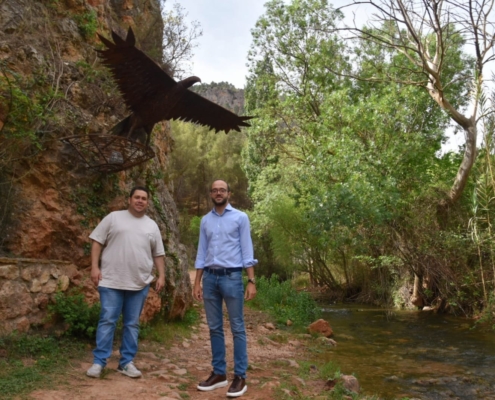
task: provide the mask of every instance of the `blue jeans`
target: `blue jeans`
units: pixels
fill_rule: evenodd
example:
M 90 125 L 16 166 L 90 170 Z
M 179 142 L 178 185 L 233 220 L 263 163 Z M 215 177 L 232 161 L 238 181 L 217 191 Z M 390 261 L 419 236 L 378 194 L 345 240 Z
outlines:
M 242 271 L 234 272 L 227 275 L 217 275 L 204 271 L 203 280 L 203 292 L 204 306 L 210 333 L 210 338 L 212 353 L 212 359 L 213 373 L 221 375 L 226 375 L 226 354 L 223 324 L 222 302 L 225 301 L 228 313 L 233 338 L 234 350 L 234 374 L 246 379 L 246 372 L 248 365 L 246 332 L 245 328 L 243 311 L 244 305 L 244 289 L 242 279 Z
M 135 358 L 138 347 L 139 319 L 150 287 L 148 284 L 145 288 L 137 291 L 113 289 L 104 287 L 97 287 L 100 295 L 101 308 L 100 317 L 97 330 L 96 339 L 96 347 L 93 352 L 95 363 L 105 367 L 107 363 L 107 359 L 111 356 L 115 329 L 118 319 L 122 313 L 123 319 L 123 331 L 119 365 L 125 366 Z

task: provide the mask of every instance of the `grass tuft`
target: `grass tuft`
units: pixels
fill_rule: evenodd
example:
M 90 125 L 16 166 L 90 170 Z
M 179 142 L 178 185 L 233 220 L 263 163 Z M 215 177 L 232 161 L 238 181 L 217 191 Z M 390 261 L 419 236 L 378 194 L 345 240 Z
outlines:
M 141 338 L 156 342 L 161 344 L 170 345 L 176 340 L 180 338 L 189 338 L 191 334 L 191 327 L 197 324 L 199 317 L 199 312 L 195 309 L 190 309 L 185 314 L 183 320 L 171 321 L 157 320 L 147 325 L 141 326 L 140 331 L 140 336 Z
M 55 382 L 57 377 L 66 369 L 69 362 L 67 354 L 76 357 L 83 353 L 84 343 L 64 338 L 60 339 L 52 337 L 46 337 L 34 334 L 26 335 L 12 334 L 0 339 L 0 347 L 4 349 L 5 358 L 0 358 L 0 385 L 2 398 L 9 398 L 25 394 L 41 387 L 46 387 Z

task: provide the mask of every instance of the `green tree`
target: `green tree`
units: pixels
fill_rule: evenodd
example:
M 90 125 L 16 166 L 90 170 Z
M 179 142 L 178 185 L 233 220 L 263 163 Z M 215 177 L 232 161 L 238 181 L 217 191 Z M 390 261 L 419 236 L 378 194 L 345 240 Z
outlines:
M 245 142 L 244 134 L 236 132 L 227 134 L 220 133 L 216 134 L 204 127 L 189 123 L 177 122 L 172 122 L 172 134 L 174 142 L 173 147 L 171 169 L 171 178 L 174 184 L 174 197 L 179 208 L 186 210 L 192 215 L 203 216 L 211 206 L 209 194 L 209 187 L 214 179 L 225 179 L 230 185 L 233 193 L 232 200 L 233 204 L 241 208 L 246 208 L 250 205 L 247 195 L 247 180 L 241 168 L 241 150 Z
M 253 30 L 253 46 L 250 53 L 251 75 L 245 92 L 249 114 L 259 115 L 248 132 L 248 143 L 244 153 L 246 169 L 254 202 L 253 225 L 259 237 L 269 235 L 274 258 L 310 274 L 312 281 L 348 295 L 374 290 L 384 301 L 391 297 L 386 291 L 397 279 L 404 264 L 413 272 L 428 258 L 443 257 L 434 251 L 434 240 L 416 235 L 412 253 L 402 254 L 405 233 L 430 225 L 439 225 L 430 213 L 426 219 L 409 217 L 419 214 L 418 205 L 428 201 L 436 190 L 442 192 L 454 164 L 452 158 L 436 158 L 448 120 L 428 94 L 420 88 L 384 79 L 391 74 L 409 76 L 405 67 L 408 57 L 366 41 L 349 49 L 335 34 L 337 21 L 343 16 L 323 0 L 294 1 L 290 4 L 275 0 L 266 4 L 267 11 Z M 353 81 L 346 78 L 351 70 L 350 59 L 355 63 L 354 72 L 360 79 Z M 371 82 L 369 75 L 381 70 L 382 79 Z M 462 41 L 451 51 L 454 60 Z M 460 85 L 452 89 L 461 93 L 467 89 Z M 467 68 L 461 56 L 456 65 Z M 420 244 L 428 245 L 425 251 Z
M 483 2 L 476 0 L 434 0 L 430 1 L 416 0 L 380 0 L 365 2 L 375 8 L 375 21 L 371 23 L 373 29 L 356 27 L 347 28 L 360 38 L 364 38 L 386 48 L 402 54 L 407 58 L 407 74 L 390 73 L 387 79 L 405 84 L 424 88 L 431 97 L 438 105 L 465 134 L 464 156 L 461 162 L 447 198 L 452 202 L 456 202 L 462 194 L 475 161 L 477 152 L 478 120 L 479 103 L 485 80 L 486 64 L 493 60 L 493 47 L 495 43 L 495 26 L 493 22 L 493 1 Z M 456 52 L 460 58 L 467 58 L 460 51 L 462 44 L 471 46 L 475 57 L 473 67 L 470 71 L 454 60 Z M 473 106 L 465 112 L 465 107 L 469 102 Z

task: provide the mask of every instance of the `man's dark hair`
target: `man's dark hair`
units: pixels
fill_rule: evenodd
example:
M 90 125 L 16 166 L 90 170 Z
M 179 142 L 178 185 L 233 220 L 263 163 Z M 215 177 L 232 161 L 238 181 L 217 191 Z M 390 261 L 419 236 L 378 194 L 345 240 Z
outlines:
M 212 184 L 217 181 L 222 181 L 227 184 L 227 188 L 228 192 L 231 192 L 231 189 L 229 183 L 222 179 L 215 179 L 210 186 L 210 190 L 212 185 Z
M 136 186 L 132 188 L 130 192 L 129 198 L 131 198 L 137 189 L 138 190 L 145 191 L 147 194 L 148 199 L 150 197 L 150 193 L 148 188 L 143 186 Z

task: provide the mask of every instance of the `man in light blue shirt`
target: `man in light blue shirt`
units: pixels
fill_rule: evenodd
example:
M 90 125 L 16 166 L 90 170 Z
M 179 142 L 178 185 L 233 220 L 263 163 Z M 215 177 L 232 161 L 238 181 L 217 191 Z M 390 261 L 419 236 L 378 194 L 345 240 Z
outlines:
M 210 194 L 214 207 L 201 221 L 198 249 L 195 265 L 196 273 L 193 295 L 196 300 L 203 300 L 210 333 L 213 370 L 209 378 L 199 384 L 197 388 L 202 391 L 208 391 L 227 386 L 228 382 L 226 373 L 225 346 L 222 306 L 224 301 L 227 308 L 234 344 L 234 379 L 227 393 L 227 397 L 240 397 L 247 391 L 246 372 L 248 365 L 246 333 L 243 313 L 244 301 L 253 299 L 256 295 L 254 267 L 258 262 L 254 257 L 248 215 L 232 207 L 229 203 L 231 193 L 229 185 L 224 180 L 216 180 L 211 187 Z M 245 292 L 241 275 L 244 268 L 248 277 L 248 282 Z

